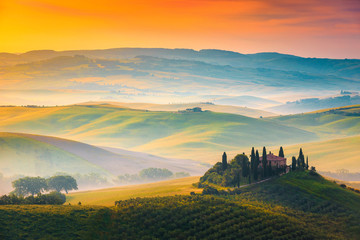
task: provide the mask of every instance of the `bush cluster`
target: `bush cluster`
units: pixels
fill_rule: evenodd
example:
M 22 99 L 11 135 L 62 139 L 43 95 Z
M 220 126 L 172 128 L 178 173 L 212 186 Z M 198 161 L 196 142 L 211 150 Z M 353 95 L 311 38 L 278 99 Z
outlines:
M 65 203 L 66 201 L 66 197 L 64 194 L 54 191 L 47 194 L 39 194 L 35 196 L 27 196 L 29 197 L 18 196 L 14 194 L 0 196 L 0 205 L 61 205 Z

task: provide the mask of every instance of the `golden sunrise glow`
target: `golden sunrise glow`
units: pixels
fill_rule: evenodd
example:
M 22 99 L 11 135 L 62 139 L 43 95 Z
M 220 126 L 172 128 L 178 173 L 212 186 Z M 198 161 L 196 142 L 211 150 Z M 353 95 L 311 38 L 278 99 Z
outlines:
M 355 57 L 360 55 L 360 48 L 358 43 L 360 39 L 360 23 L 359 10 L 360 4 L 357 0 L 335 1 L 321 1 L 249 0 L 230 0 L 226 1 L 212 0 L 201 0 L 197 1 L 183 0 L 139 0 L 125 1 L 107 0 L 99 1 L 39 0 L 35 1 L 25 0 L 6 0 L 0 2 L 0 52 L 22 52 L 37 49 L 53 49 L 58 50 L 127 47 L 148 47 L 191 48 L 197 49 L 214 48 L 238 51 L 243 53 L 265 51 L 277 51 L 305 56 L 344 57 Z

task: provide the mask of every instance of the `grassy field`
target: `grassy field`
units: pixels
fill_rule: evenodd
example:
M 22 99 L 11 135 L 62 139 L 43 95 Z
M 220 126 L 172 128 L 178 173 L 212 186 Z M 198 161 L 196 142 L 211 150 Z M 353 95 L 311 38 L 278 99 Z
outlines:
M 206 152 L 215 153 L 237 149 L 241 146 L 251 146 L 255 143 L 263 145 L 274 145 L 286 143 L 295 143 L 317 139 L 316 134 L 292 127 L 287 127 L 266 119 L 256 119 L 234 114 L 208 112 L 194 113 L 160 112 L 126 109 L 109 105 L 90 105 L 86 106 L 73 106 L 40 108 L 18 107 L 2 107 L 0 114 L 0 131 L 10 131 L 58 136 L 97 145 L 124 148 L 169 157 L 186 158 L 208 162 L 215 162 L 203 154 Z
M 70 193 L 67 197 L 67 201 L 65 204 L 71 203 L 72 204 L 78 204 L 79 201 L 84 205 L 95 205 L 110 206 L 114 206 L 115 201 L 122 200 L 131 199 L 129 198 L 146 197 L 171 196 L 178 195 L 187 195 L 191 192 L 195 192 L 198 193 L 202 191 L 201 189 L 195 188 L 191 185 L 198 181 L 200 177 L 188 177 L 186 178 L 178 179 L 145 184 L 133 185 L 104 189 L 90 191 L 78 192 Z

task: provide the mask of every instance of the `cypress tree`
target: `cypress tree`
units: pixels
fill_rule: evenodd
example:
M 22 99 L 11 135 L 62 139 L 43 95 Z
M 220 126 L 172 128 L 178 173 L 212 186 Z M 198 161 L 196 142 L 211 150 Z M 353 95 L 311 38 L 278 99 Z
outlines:
M 259 153 L 257 149 L 256 151 L 255 158 L 254 171 L 253 176 L 254 174 L 254 180 L 256 180 L 257 182 L 258 178 L 258 168 L 260 160 L 259 159 Z
M 279 152 L 279 157 L 283 157 L 284 159 L 284 153 L 283 148 L 281 145 Z
M 263 172 L 263 176 L 265 177 L 267 176 L 266 172 L 267 166 L 267 158 L 266 149 L 264 145 L 263 149 L 262 162 Z
M 227 168 L 227 156 L 225 151 L 222 156 L 222 164 L 223 170 L 226 170 Z
M 299 158 L 298 156 L 299 162 L 299 167 L 303 169 L 305 168 L 305 161 L 303 153 L 302 148 L 300 148 L 299 153 Z
M 310 169 L 309 168 L 308 161 L 308 155 L 306 158 L 306 170 Z
M 255 163 L 255 156 L 256 158 L 255 153 L 254 147 L 252 147 L 250 158 L 251 171 L 253 172 L 254 171 Z
M 293 155 L 292 160 L 292 171 L 296 170 L 296 167 L 297 163 L 296 159 Z

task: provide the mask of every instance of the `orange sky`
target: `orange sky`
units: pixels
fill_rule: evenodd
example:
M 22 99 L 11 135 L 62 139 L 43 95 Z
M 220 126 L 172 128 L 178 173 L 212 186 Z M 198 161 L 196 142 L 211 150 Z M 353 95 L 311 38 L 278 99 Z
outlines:
M 0 52 L 22 52 L 37 49 L 50 49 L 59 50 L 109 48 L 122 47 L 147 47 L 190 48 L 197 49 L 212 48 L 232 50 L 244 53 L 267 51 L 274 51 L 312 57 L 355 58 L 360 58 L 360 0 L 354 0 L 195 0 L 104 0 L 100 1 L 90 0 L 85 1 L 79 0 L 0 0 Z

